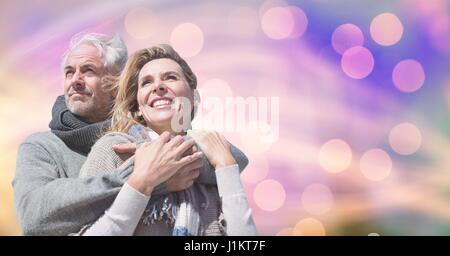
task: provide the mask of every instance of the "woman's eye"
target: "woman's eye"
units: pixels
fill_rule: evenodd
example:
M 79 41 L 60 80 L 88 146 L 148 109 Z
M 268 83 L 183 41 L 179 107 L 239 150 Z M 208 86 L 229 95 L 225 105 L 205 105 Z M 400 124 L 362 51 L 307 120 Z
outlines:
M 178 78 L 174 75 L 169 75 L 169 77 L 168 75 L 166 79 L 169 80 L 175 80 Z
M 151 81 L 147 80 L 147 81 L 142 82 L 141 87 L 147 86 L 147 85 L 151 84 Z

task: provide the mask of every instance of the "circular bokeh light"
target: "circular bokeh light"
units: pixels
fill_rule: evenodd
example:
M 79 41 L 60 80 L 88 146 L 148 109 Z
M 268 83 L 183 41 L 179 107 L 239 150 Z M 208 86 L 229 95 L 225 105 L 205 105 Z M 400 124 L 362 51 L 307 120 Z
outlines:
M 374 67 L 374 59 L 372 54 L 367 48 L 360 46 L 355 46 L 345 51 L 342 57 L 341 62 L 341 66 L 344 73 L 348 76 L 354 79 L 362 79 L 368 76 L 372 71 Z

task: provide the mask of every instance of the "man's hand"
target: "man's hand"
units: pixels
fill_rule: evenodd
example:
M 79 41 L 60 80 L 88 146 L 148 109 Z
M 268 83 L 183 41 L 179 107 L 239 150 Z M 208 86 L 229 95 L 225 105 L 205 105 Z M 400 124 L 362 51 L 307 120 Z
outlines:
M 113 145 L 113 149 L 116 153 L 123 154 L 134 154 L 136 150 L 136 144 L 134 143 L 128 142 L 130 143 L 126 143 Z

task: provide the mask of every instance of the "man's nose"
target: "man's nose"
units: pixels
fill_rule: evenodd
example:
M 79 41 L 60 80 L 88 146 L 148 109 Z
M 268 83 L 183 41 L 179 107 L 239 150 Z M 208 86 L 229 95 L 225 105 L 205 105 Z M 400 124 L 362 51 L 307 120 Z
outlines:
M 71 84 L 74 90 L 83 90 L 85 85 L 85 83 L 83 77 L 81 73 L 77 71 L 78 72 L 75 72 L 72 78 Z

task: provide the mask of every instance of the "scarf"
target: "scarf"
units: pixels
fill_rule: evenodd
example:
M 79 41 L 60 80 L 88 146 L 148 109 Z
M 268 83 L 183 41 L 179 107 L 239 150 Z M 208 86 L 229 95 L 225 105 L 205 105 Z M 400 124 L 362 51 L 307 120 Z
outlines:
M 52 119 L 49 125 L 50 131 L 59 138 L 71 149 L 84 155 L 87 155 L 90 151 L 92 146 L 99 138 L 104 130 L 110 126 L 110 119 L 104 121 L 90 124 L 83 121 L 69 110 L 66 105 L 64 96 L 62 95 L 57 97 L 52 109 Z
M 143 223 L 147 225 L 153 224 L 156 221 L 162 221 L 173 227 L 172 236 L 196 236 L 199 234 L 200 220 L 199 209 L 200 203 L 196 197 L 196 186 L 192 186 L 185 190 L 173 193 L 170 193 L 166 196 L 159 197 L 155 202 L 152 202 L 144 212 L 142 219 Z M 145 141 L 151 140 L 149 133 L 155 133 L 150 129 L 139 124 L 135 124 L 129 129 L 128 134 L 134 137 L 137 141 L 136 145 L 140 145 Z M 200 194 L 207 198 L 207 193 L 203 185 L 197 183 Z M 208 201 L 201 207 L 208 207 Z

